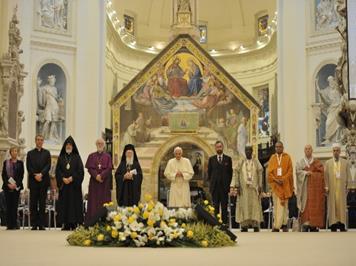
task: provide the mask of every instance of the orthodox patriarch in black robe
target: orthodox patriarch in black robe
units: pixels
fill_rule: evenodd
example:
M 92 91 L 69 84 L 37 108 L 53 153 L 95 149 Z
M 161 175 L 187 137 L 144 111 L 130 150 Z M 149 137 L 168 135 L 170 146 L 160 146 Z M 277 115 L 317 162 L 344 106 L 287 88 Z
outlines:
M 59 198 L 58 205 L 59 221 L 64 225 L 63 230 L 69 230 L 74 229 L 79 225 L 83 223 L 83 205 L 82 190 L 81 186 L 84 178 L 84 167 L 76 145 L 72 137 L 70 135 L 65 141 L 57 161 L 56 170 L 56 175 L 57 185 L 59 189 Z M 73 149 L 69 149 L 71 145 Z
M 141 193 L 142 175 L 142 171 L 134 147 L 131 143 L 125 146 L 122 156 L 120 164 L 115 174 L 116 184 L 117 197 L 117 201 L 119 206 L 130 206 L 137 205 L 140 200 Z

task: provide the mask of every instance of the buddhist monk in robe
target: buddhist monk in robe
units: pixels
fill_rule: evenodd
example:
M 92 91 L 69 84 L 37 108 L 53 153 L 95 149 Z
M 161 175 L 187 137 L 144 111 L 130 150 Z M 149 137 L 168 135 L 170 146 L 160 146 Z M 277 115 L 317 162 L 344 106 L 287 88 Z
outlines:
M 135 205 L 137 206 L 141 196 L 141 188 L 143 176 L 142 177 L 142 172 L 136 152 L 134 146 L 131 144 L 127 144 L 124 148 L 120 164 L 116 171 L 115 175 L 116 183 L 116 192 L 117 202 L 119 206 L 131 206 Z
M 328 196 L 327 200 L 328 202 L 328 222 L 332 231 L 335 232 L 339 229 L 341 231 L 346 231 L 346 219 L 347 189 L 353 189 L 351 179 L 350 165 L 348 161 L 340 157 L 341 149 L 340 144 L 333 144 L 333 158 L 329 159 L 325 164 L 325 189 Z
M 324 168 L 321 162 L 317 159 L 313 157 L 313 150 L 311 145 L 306 145 L 304 149 L 305 157 L 298 162 L 296 166 L 297 184 L 297 200 L 298 208 L 300 211 L 300 221 L 303 231 L 317 232 L 320 228 L 324 227 L 325 215 L 325 191 Z
M 103 204 L 111 201 L 112 175 L 112 161 L 110 155 L 104 151 L 105 143 L 103 139 L 96 140 L 97 152 L 91 153 L 88 158 L 85 166 L 88 170 L 90 177 L 88 197 L 88 203 L 87 212 L 85 217 L 86 221 L 90 220 L 103 205 Z
M 56 170 L 56 179 L 59 192 L 58 211 L 59 215 L 59 219 L 63 225 L 62 230 L 74 230 L 79 225 L 83 224 L 83 208 L 82 185 L 84 177 L 84 167 L 77 147 L 73 139 L 70 135 L 65 141 L 57 161 Z
M 283 152 L 284 148 L 282 142 L 278 141 L 275 145 L 276 154 L 272 155 L 268 163 L 268 168 L 267 172 L 268 176 L 268 182 L 272 190 L 272 195 L 274 207 L 274 211 L 273 213 L 274 217 L 273 232 L 279 232 L 281 228 L 284 232 L 288 232 L 287 221 L 288 223 L 288 200 L 292 197 L 294 189 L 293 182 L 293 170 L 292 161 L 289 155 Z

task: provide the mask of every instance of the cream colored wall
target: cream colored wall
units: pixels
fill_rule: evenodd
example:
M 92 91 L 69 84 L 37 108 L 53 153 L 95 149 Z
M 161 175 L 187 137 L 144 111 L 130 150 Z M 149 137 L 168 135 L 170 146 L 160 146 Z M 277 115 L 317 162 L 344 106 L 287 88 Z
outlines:
M 340 48 L 341 44 L 339 35 L 335 30 L 330 32 L 317 33 L 314 29 L 314 0 L 309 0 L 301 1 L 297 0 L 287 1 L 279 0 L 278 3 L 278 79 L 278 125 L 281 138 L 285 145 L 286 151 L 290 153 L 294 162 L 304 156 L 303 147 L 308 143 L 314 145 L 314 152 L 316 157 L 326 158 L 331 156 L 330 148 L 316 148 L 315 121 L 312 108 L 312 105 L 315 101 L 315 89 L 314 87 L 316 74 L 322 65 L 329 63 L 336 63 L 341 54 Z
M 0 49 L 1 55 L 5 48 L 4 44 L 7 40 L 8 23 L 12 15 L 13 7 L 18 4 L 18 15 L 23 42 L 21 47 L 24 51 L 21 60 L 25 66 L 25 71 L 29 73 L 25 80 L 23 97 L 20 104 L 20 109 L 25 111 L 25 119 L 22 135 L 26 141 L 26 151 L 33 149 L 36 124 L 36 88 L 37 74 L 41 66 L 46 63 L 55 63 L 62 67 L 67 79 L 66 112 L 66 135 L 73 135 L 79 148 L 84 164 L 90 152 L 96 151 L 95 141 L 105 129 L 105 113 L 104 106 L 108 104 L 105 101 L 106 94 L 104 89 L 105 37 L 105 14 L 104 7 L 105 1 L 97 1 L 75 0 L 71 1 L 72 7 L 70 11 L 71 17 L 71 35 L 51 33 L 36 30 L 34 22 L 36 18 L 35 0 L 0 0 Z M 58 155 L 61 145 L 51 146 L 45 144 L 46 148 L 50 149 L 52 155 Z M 83 191 L 87 193 L 89 180 L 87 173 L 83 185 Z

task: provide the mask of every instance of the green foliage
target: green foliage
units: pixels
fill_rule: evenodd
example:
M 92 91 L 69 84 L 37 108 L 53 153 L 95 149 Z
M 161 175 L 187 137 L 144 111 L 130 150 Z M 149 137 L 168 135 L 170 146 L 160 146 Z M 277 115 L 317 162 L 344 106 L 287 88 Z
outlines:
M 189 231 L 190 229 L 193 233 L 193 238 L 192 238 L 196 245 L 201 246 L 203 241 L 207 241 L 208 248 L 209 247 L 217 247 L 232 246 L 236 243 L 232 241 L 227 234 L 215 227 L 200 222 L 198 223 L 187 224 L 186 230 Z

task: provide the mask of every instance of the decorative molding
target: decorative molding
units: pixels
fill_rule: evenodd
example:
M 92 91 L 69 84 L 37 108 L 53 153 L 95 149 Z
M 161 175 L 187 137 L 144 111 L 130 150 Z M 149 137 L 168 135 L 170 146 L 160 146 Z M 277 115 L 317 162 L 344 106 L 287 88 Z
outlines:
M 24 113 L 17 108 L 19 108 L 19 104 L 24 92 L 24 78 L 28 75 L 24 70 L 24 66 L 20 61 L 20 55 L 23 51 L 20 47 L 22 40 L 19 27 L 18 26 L 19 22 L 17 18 L 17 8 L 16 6 L 11 20 L 9 24 L 9 28 L 8 32 L 9 36 L 9 45 L 8 50 L 0 59 L 0 100 L 1 98 L 0 107 L 0 159 L 3 160 L 3 156 L 10 147 L 15 146 L 20 148 L 20 154 L 23 154 L 22 150 L 25 148 L 25 140 L 20 137 L 22 129 L 22 123 L 25 119 Z

